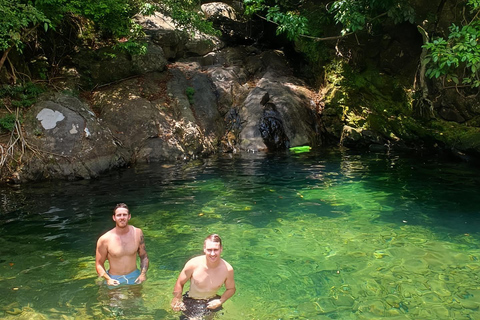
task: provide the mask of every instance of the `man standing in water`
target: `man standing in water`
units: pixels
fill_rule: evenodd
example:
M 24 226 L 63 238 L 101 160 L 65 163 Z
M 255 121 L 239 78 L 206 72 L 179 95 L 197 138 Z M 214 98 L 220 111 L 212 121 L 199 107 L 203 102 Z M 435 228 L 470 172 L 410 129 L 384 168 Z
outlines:
M 96 251 L 96 270 L 99 276 L 104 278 L 109 286 L 117 286 L 121 284 L 139 284 L 146 280 L 146 275 L 149 265 L 149 261 L 145 246 L 144 237 L 142 230 L 128 224 L 128 222 L 131 218 L 127 204 L 121 203 L 116 205 L 113 212 L 113 220 L 116 224 L 116 227 L 107 232 L 98 239 Z M 137 253 L 140 258 L 140 271 L 137 267 Z M 108 259 L 110 268 L 106 272 L 105 263 Z
M 236 291 L 234 277 L 234 271 L 231 265 L 220 257 L 223 250 L 221 239 L 217 234 L 211 234 L 204 241 L 203 249 L 204 255 L 192 258 L 185 265 L 176 282 L 173 293 L 174 297 L 171 303 L 172 308 L 175 312 L 182 310 L 186 319 L 202 319 L 202 317 L 212 318 L 215 312 L 222 309 L 222 304 L 228 299 L 233 296 Z M 190 290 L 185 293 L 182 300 L 183 290 L 185 283 L 190 280 Z M 216 292 L 224 285 L 226 290 L 220 297 Z

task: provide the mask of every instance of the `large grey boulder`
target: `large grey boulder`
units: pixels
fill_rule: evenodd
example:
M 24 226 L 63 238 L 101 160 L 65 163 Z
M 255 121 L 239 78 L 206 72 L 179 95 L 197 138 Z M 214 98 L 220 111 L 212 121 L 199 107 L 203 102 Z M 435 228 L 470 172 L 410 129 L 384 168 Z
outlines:
M 39 102 L 29 109 L 24 121 L 25 137 L 33 153 L 29 153 L 29 159 L 20 171 L 19 179 L 24 180 L 47 178 L 66 178 L 73 179 L 94 177 L 107 170 L 124 165 L 125 161 L 118 152 L 118 147 L 109 128 L 104 126 L 87 105 L 83 103 L 76 97 L 60 94 L 59 94 Z
M 245 124 L 239 134 L 240 148 L 244 150 L 258 151 L 263 150 L 283 150 L 290 147 L 306 145 L 319 145 L 319 139 L 317 130 L 320 124 L 320 120 L 316 113 L 316 106 L 312 98 L 313 94 L 304 83 L 290 74 L 289 69 L 282 55 L 278 52 L 269 51 L 261 54 L 257 59 L 263 62 L 261 67 L 245 66 L 257 71 L 258 80 L 255 87 L 249 94 L 242 105 L 240 113 L 242 120 Z
M 223 16 L 224 17 L 232 20 L 236 20 L 237 19 L 237 15 L 234 8 L 231 6 L 225 3 L 221 2 L 209 2 L 211 3 L 206 3 L 201 5 L 201 9 L 207 18 L 219 16 Z

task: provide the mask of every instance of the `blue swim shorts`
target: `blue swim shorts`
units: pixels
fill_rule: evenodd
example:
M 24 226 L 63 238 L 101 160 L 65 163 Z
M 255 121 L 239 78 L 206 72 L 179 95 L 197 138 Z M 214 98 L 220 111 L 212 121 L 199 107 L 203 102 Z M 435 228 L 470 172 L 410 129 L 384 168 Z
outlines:
M 107 273 L 110 277 L 111 278 L 120 282 L 120 285 L 133 285 L 135 284 L 135 280 L 139 277 L 141 273 L 140 270 L 137 269 L 132 272 L 126 275 L 111 275 L 107 270 Z M 112 288 L 117 287 L 115 286 L 108 286 Z

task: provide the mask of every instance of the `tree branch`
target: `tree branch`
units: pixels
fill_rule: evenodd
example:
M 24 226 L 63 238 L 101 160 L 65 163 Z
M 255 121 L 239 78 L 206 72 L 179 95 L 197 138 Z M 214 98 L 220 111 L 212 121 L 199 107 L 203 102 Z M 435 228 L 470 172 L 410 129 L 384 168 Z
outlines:
M 11 47 L 10 47 L 4 51 L 4 52 L 0 60 L 0 70 L 1 70 L 6 60 L 9 53 L 13 47 L 12 45 Z
M 322 41 L 335 40 L 343 38 L 352 34 L 354 33 L 352 32 L 344 35 L 327 37 L 321 38 L 312 36 L 304 35 L 298 35 L 298 37 L 307 38 L 307 39 L 311 39 L 318 42 L 318 41 Z M 266 21 L 274 24 L 278 26 L 279 26 L 279 24 L 262 16 L 258 14 L 254 14 L 258 17 Z

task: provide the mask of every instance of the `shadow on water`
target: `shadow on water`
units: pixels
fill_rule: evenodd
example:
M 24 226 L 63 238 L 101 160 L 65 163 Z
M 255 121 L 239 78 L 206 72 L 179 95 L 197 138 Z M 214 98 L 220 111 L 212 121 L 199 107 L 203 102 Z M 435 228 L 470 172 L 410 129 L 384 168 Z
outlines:
M 365 166 L 361 169 L 368 178 L 364 180 L 365 187 L 373 191 L 381 191 L 389 194 L 386 203 L 393 208 L 392 213 L 379 215 L 378 220 L 400 224 L 406 223 L 425 226 L 442 227 L 454 233 L 467 233 L 476 232 L 480 226 L 479 205 L 473 199 L 479 196 L 480 184 L 480 169 L 467 163 L 439 161 L 431 159 L 427 160 L 415 158 L 404 158 L 400 155 L 395 155 L 388 157 L 382 157 L 371 165 Z M 361 156 L 357 162 L 362 162 Z
M 472 319 L 480 315 L 480 281 L 476 275 L 480 269 L 479 217 L 480 205 L 477 201 L 480 181 L 479 169 L 466 164 L 432 160 L 426 161 L 398 154 L 359 154 L 323 150 L 319 153 L 227 155 L 183 163 L 141 165 L 112 172 L 99 179 L 70 182 L 47 182 L 1 188 L 0 194 L 0 314 L 7 318 L 158 319 L 178 319 L 179 315 L 170 310 L 171 292 L 179 271 L 190 257 L 201 254 L 203 240 L 208 233 L 219 233 L 224 239 L 224 256 L 235 268 L 238 293 L 226 304 L 220 319 L 365 319 L 397 317 L 408 319 Z M 94 266 L 95 244 L 100 235 L 114 226 L 111 217 L 114 204 L 125 201 L 131 208 L 132 224 L 143 229 L 151 265 L 146 282 L 140 286 L 109 290 L 98 284 Z

